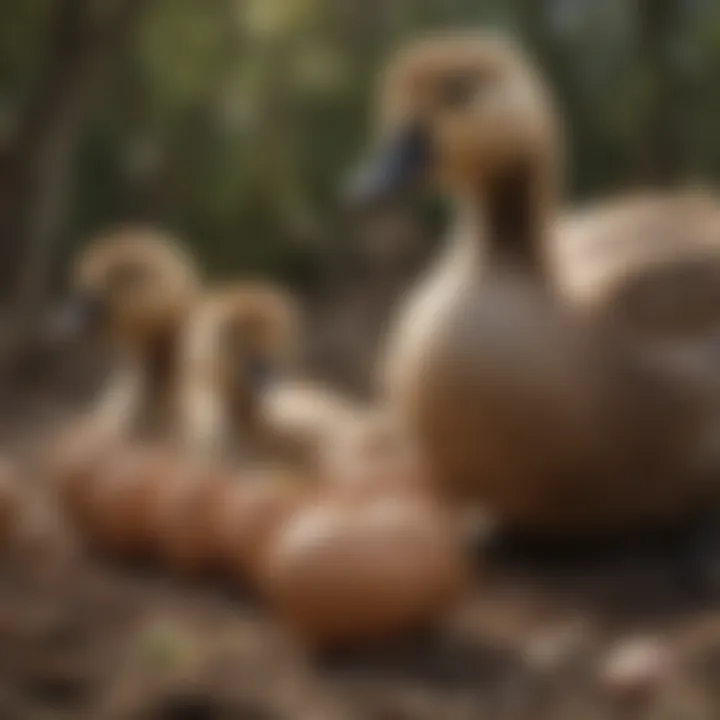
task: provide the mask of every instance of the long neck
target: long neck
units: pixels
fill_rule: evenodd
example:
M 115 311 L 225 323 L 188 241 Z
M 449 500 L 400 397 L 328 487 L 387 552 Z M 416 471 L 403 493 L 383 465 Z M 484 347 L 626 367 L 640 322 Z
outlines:
M 179 340 L 179 329 L 169 324 L 165 327 L 155 329 L 151 332 L 132 335 L 126 334 L 116 339 L 118 350 L 129 362 L 140 368 L 147 386 L 145 392 L 154 398 L 162 398 L 169 394 L 176 377 L 177 344 Z
M 469 197 L 467 202 L 477 223 L 476 232 L 482 245 L 483 264 L 498 268 L 524 273 L 544 282 L 548 281 L 548 235 L 551 221 L 550 212 L 554 201 L 552 180 L 538 162 L 525 161 L 480 184 Z

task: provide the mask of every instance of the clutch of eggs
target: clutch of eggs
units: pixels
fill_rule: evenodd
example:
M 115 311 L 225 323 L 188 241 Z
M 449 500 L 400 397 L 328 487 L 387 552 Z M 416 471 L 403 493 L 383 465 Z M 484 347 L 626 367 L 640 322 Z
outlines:
M 239 474 L 224 488 L 222 500 L 217 506 L 214 527 L 215 542 L 221 567 L 234 579 L 244 584 L 255 583 L 265 549 L 289 518 L 309 502 L 314 493 L 314 488 L 305 477 L 286 470 L 266 466 Z
M 314 646 L 362 644 L 392 636 L 434 619 L 449 607 L 462 590 L 468 575 L 454 530 L 443 509 L 426 490 L 418 455 L 406 438 L 375 418 L 366 418 L 339 434 L 323 459 L 321 483 L 315 484 L 299 474 L 271 467 L 229 473 L 200 469 L 174 450 L 128 442 L 102 435 L 83 425 L 60 437 L 48 461 L 62 499 L 80 529 L 102 548 L 124 555 L 151 554 L 175 569 L 192 572 L 218 566 L 236 580 L 257 587 L 287 625 Z
M 197 466 L 175 449 L 134 442 L 100 433 L 83 422 L 58 435 L 48 456 L 48 467 L 63 505 L 75 527 L 92 546 L 115 555 L 153 557 L 175 570 L 193 573 L 217 568 L 227 571 L 233 578 L 246 582 L 254 577 L 257 558 L 278 524 L 297 506 L 308 487 L 290 474 L 271 468 L 231 473 L 221 469 L 214 470 Z

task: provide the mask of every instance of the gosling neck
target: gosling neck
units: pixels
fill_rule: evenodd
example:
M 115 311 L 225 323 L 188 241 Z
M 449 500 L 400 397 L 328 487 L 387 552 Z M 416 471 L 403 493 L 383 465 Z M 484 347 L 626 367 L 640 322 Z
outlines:
M 150 387 L 160 393 L 164 393 L 174 381 L 175 375 L 175 364 L 178 353 L 177 346 L 179 335 L 177 327 L 167 325 L 148 331 L 131 333 L 127 331 L 115 334 L 113 345 L 117 353 L 126 361 L 142 367 Z

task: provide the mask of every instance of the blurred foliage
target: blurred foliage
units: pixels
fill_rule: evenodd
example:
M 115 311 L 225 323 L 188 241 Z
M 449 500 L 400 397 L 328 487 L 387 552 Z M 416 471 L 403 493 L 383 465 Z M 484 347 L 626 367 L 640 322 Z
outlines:
M 519 36 L 550 77 L 566 118 L 571 152 L 571 191 L 576 195 L 595 195 L 641 181 L 654 126 L 672 123 L 678 179 L 720 175 L 720 141 L 714 129 L 720 125 L 720 4 L 713 0 L 655 0 L 673 11 L 672 32 L 656 36 L 655 6 L 637 0 L 302 0 L 151 0 L 132 31 L 132 38 L 89 109 L 74 163 L 75 188 L 62 233 L 69 244 L 112 222 L 141 218 L 167 224 L 196 247 L 212 271 L 280 271 L 299 260 L 348 241 L 348 228 L 337 208 L 338 187 L 366 139 L 375 70 L 398 40 L 423 29 L 456 26 L 498 27 Z M 13 127 L 36 82 L 54 0 L 27 0 L 0 3 L 0 145 L 12 142 Z

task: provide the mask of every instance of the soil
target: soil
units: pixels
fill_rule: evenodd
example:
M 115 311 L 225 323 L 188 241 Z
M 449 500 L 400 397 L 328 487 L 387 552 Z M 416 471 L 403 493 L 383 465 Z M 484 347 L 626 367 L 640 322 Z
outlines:
M 159 568 L 123 566 L 85 552 L 43 504 L 43 477 L 34 467 L 46 429 L 65 416 L 65 401 L 43 404 L 44 387 L 36 383 L 32 412 L 5 403 L 0 445 L 23 466 L 21 491 L 38 508 L 0 567 L 0 720 L 284 720 L 626 720 L 714 720 L 720 717 L 720 588 L 713 587 L 713 539 L 686 532 L 663 538 L 622 539 L 613 546 L 540 548 L 509 540 L 477 554 L 474 592 L 436 626 L 384 646 L 356 652 L 317 654 L 302 646 L 248 593 L 210 578 L 176 578 Z

